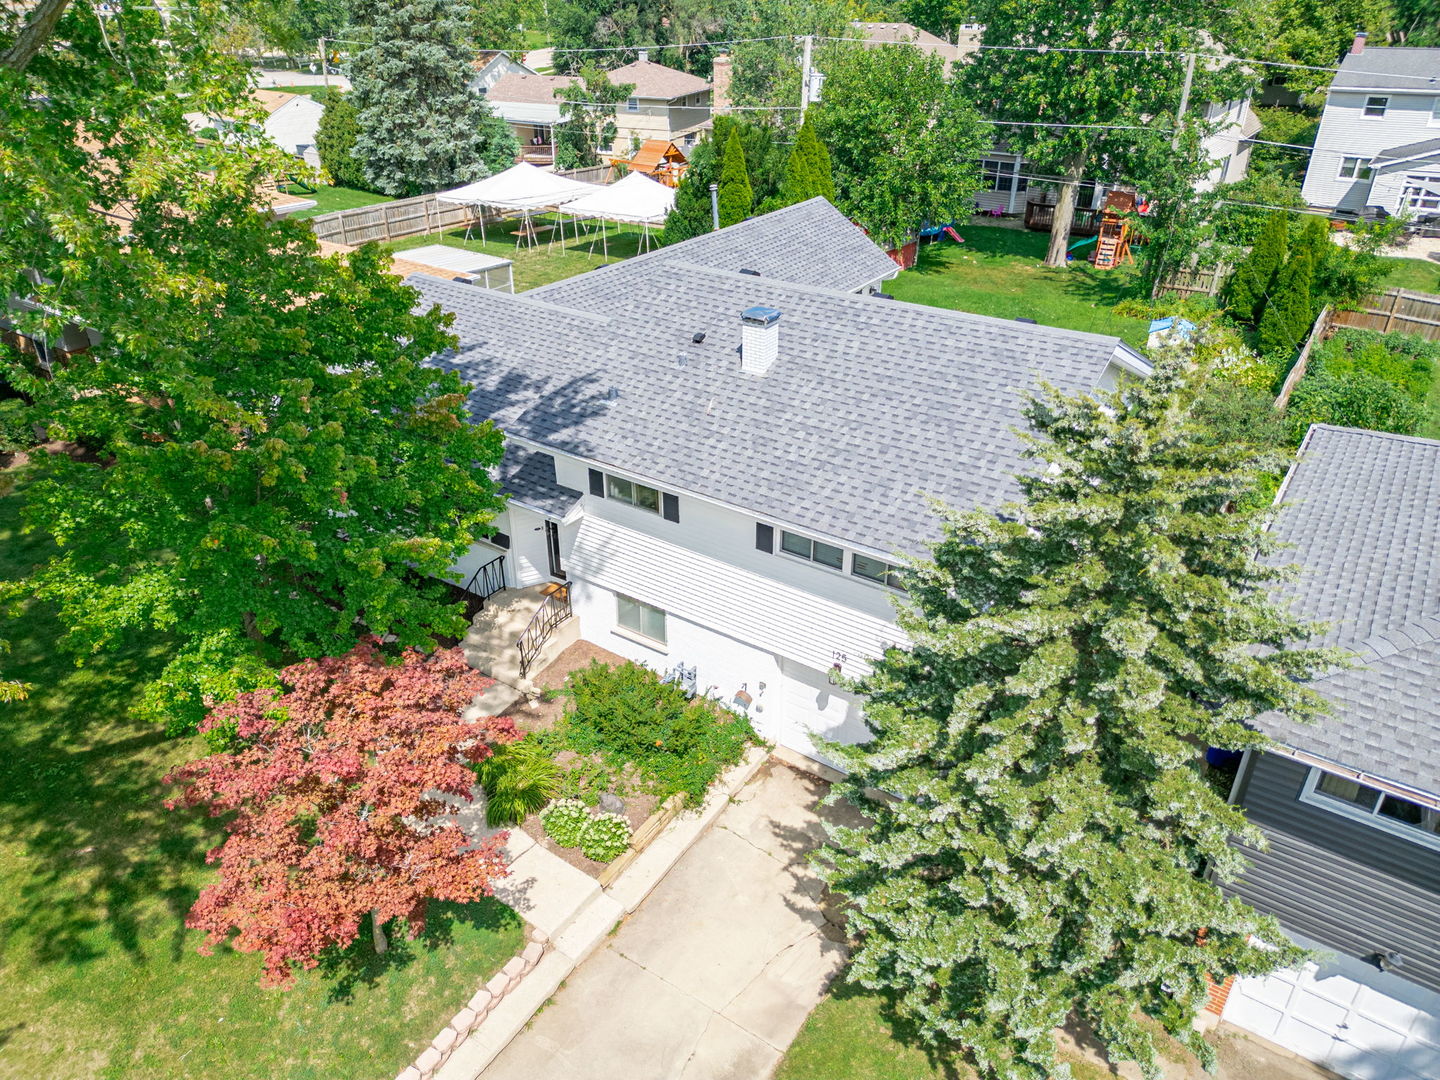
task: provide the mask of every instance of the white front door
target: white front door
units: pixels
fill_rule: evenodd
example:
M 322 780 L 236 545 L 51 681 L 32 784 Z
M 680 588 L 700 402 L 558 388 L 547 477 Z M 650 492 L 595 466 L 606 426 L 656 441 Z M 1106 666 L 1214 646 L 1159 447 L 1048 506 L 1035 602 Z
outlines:
M 1354 958 L 1330 954 L 1320 964 L 1312 963 L 1262 978 L 1239 978 L 1225 1003 L 1224 1019 L 1353 1080 L 1433 1080 L 1440 1075 L 1440 996 Z M 1297 943 L 1324 953 L 1324 947 L 1297 936 Z

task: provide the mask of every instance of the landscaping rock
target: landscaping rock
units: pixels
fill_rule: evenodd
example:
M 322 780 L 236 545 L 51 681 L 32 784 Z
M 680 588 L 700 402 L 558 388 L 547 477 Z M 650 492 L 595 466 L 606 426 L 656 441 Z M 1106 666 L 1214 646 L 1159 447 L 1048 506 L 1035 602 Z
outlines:
M 490 990 L 481 988 L 469 1001 L 468 1008 L 474 1011 L 478 1017 L 482 1017 L 494 1005 L 495 997 Z
M 604 813 L 623 814 L 625 809 L 625 804 L 618 796 L 609 792 L 599 795 L 598 806 L 599 810 Z
M 537 942 L 543 944 L 549 941 L 549 937 L 545 932 L 537 927 L 531 927 L 528 937 L 530 942 Z
M 502 969 L 502 974 L 505 974 L 511 981 L 511 987 L 525 974 L 528 969 L 524 961 L 520 956 L 510 958 L 506 963 Z
M 469 1033 L 477 1024 L 479 1017 L 475 1010 L 465 1006 L 451 1020 L 449 1028 L 462 1037 Z
M 443 1055 L 432 1046 L 421 1053 L 417 1058 L 413 1066 L 419 1073 L 422 1078 L 427 1078 L 433 1076 L 434 1071 L 441 1065 L 444 1059 Z
M 492 995 L 496 999 L 503 997 L 510 987 L 511 983 L 511 976 L 503 970 L 494 976 L 486 983 L 486 988 Z
M 432 1048 L 443 1055 L 447 1055 L 454 1047 L 461 1036 L 453 1029 L 448 1027 L 438 1034 L 432 1042 Z
M 544 945 L 533 942 L 524 947 L 520 955 L 528 970 L 538 964 L 544 953 Z
M 420 1080 L 421 1076 L 420 1070 L 413 1065 L 411 1065 L 404 1070 L 397 1076 L 396 1080 Z

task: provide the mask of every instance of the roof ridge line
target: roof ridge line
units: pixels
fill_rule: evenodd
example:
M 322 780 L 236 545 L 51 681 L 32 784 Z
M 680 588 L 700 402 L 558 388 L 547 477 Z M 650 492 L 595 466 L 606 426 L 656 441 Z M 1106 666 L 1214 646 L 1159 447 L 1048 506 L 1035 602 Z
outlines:
M 403 279 L 402 283 L 411 285 L 421 292 L 422 298 L 426 298 L 425 289 L 433 288 L 436 283 L 448 289 L 459 290 L 470 290 L 462 295 L 472 297 L 479 293 L 489 294 L 500 304 L 523 304 L 561 313 L 601 325 L 607 326 L 615 322 L 611 316 L 572 307 L 520 293 L 509 293 L 496 289 L 490 289 L 456 281 L 450 278 L 439 277 L 432 273 L 414 272 Z M 423 290 L 418 283 L 412 283 L 412 278 L 427 277 Z M 394 252 L 397 257 L 403 258 L 403 252 Z

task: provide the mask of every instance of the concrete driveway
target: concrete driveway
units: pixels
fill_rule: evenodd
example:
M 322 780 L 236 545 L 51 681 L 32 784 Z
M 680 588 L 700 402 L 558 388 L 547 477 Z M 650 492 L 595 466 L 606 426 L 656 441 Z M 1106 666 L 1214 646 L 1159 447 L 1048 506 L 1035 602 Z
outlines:
M 767 763 L 610 941 L 576 970 L 558 994 L 482 1074 L 485 1080 L 752 1080 L 769 1075 L 844 961 L 840 936 L 821 908 L 822 888 L 804 858 L 824 837 L 817 804 L 825 784 L 773 762 Z

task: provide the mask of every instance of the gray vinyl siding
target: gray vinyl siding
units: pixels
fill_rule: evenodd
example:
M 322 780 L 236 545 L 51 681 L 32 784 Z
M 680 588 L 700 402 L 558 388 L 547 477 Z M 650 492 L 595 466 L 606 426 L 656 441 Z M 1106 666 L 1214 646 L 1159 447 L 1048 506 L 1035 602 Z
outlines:
M 1309 770 L 1302 764 L 1274 755 L 1255 755 L 1238 799 L 1252 822 L 1262 828 L 1271 842 L 1268 852 L 1244 851 L 1254 864 L 1232 891 L 1259 910 L 1275 915 L 1283 926 L 1340 952 L 1363 959 L 1382 949 L 1398 951 L 1405 960 L 1397 974 L 1430 990 L 1440 989 L 1440 852 L 1298 800 Z

